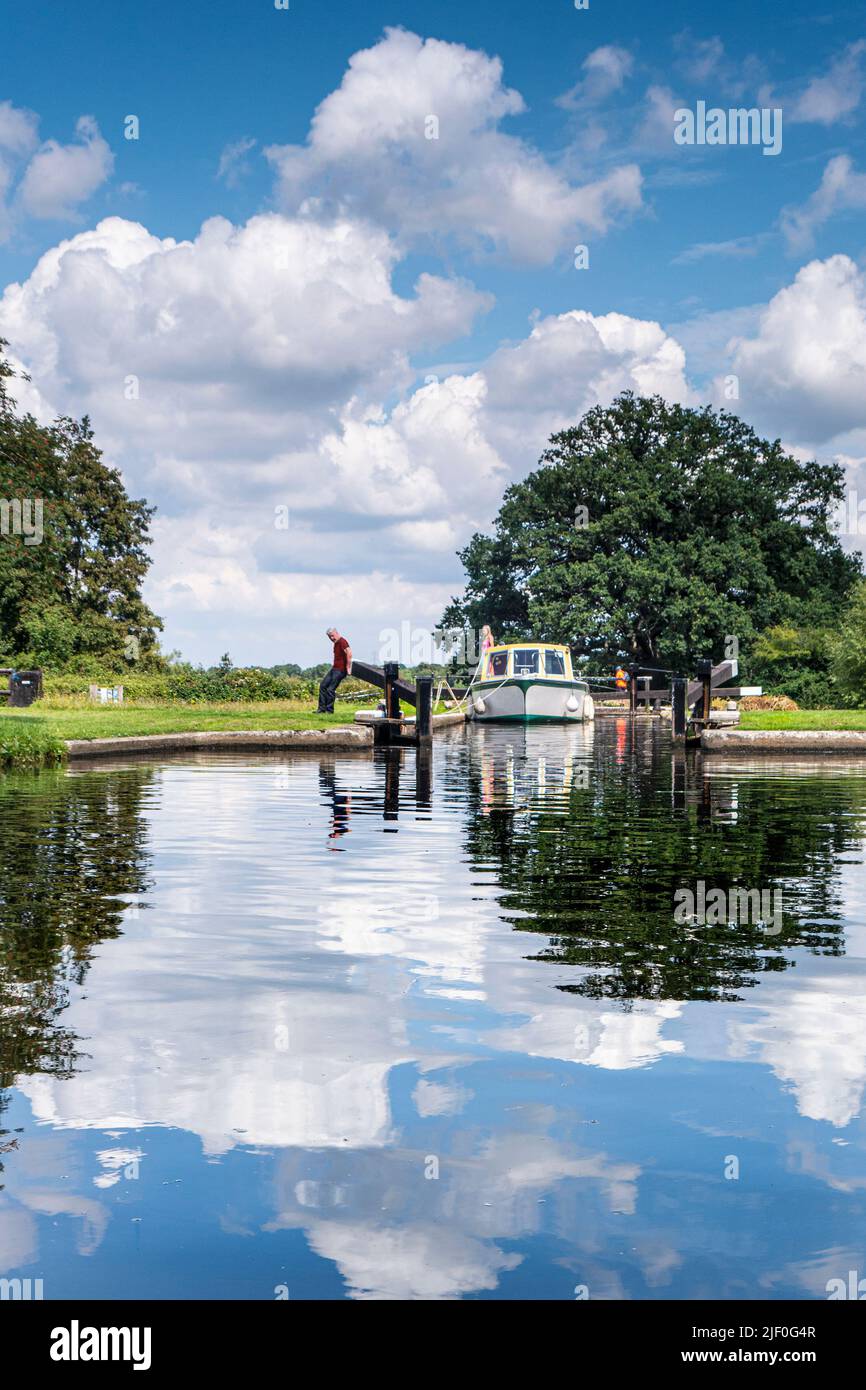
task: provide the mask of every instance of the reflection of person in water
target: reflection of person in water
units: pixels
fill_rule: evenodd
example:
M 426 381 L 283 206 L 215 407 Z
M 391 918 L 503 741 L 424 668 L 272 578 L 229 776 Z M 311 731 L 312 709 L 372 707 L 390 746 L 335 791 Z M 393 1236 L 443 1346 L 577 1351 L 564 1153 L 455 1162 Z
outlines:
M 319 763 L 319 784 L 326 796 L 330 798 L 332 807 L 331 825 L 329 839 L 333 840 L 350 832 L 349 820 L 351 816 L 351 793 L 340 789 L 337 784 L 334 764 Z

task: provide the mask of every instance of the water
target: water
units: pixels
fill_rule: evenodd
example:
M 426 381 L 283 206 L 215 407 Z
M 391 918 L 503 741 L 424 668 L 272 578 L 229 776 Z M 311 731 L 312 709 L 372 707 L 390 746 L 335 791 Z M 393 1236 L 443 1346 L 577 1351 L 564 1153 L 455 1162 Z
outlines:
M 0 779 L 0 1276 L 41 1281 L 44 1298 L 756 1298 L 825 1298 L 828 1279 L 866 1276 L 863 1092 L 866 1081 L 866 764 L 729 762 L 673 756 L 660 727 L 599 720 L 594 728 L 488 726 L 437 737 L 430 762 L 406 753 L 187 759 Z M 674 892 L 696 884 L 781 890 L 782 926 L 676 923 Z

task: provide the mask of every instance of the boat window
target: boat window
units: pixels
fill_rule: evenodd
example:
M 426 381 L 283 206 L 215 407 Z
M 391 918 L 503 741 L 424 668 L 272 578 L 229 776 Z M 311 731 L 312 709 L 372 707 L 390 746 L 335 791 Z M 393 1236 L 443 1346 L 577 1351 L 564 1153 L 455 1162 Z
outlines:
M 503 677 L 506 675 L 508 654 L 505 652 L 493 653 L 489 658 L 488 663 L 488 677 Z
M 565 666 L 564 655 L 561 651 L 547 650 L 545 653 L 545 674 L 555 676 L 565 676 Z
M 513 672 L 515 676 L 538 674 L 538 660 L 539 654 L 537 649 L 516 649 L 513 654 Z

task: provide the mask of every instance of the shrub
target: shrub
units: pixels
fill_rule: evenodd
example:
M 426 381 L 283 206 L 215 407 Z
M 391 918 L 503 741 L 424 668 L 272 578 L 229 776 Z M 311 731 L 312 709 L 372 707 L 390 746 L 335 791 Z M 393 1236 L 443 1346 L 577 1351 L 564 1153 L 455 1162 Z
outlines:
M 766 630 L 757 637 L 745 665 L 748 669 L 748 679 L 743 679 L 744 684 L 760 684 L 767 695 L 785 695 L 796 701 L 799 708 L 837 708 L 840 702 L 839 690 L 830 670 L 834 633 L 828 628 L 797 628 L 778 625 Z
M 178 667 L 161 674 L 142 674 L 101 670 L 77 674 L 67 672 L 45 673 L 44 684 L 46 697 L 86 697 L 90 683 L 106 686 L 123 685 L 125 700 L 183 703 L 258 702 L 277 700 L 312 700 L 317 696 L 318 682 L 300 677 L 277 674 L 257 668 L 235 668 L 228 670 Z M 358 690 L 369 691 L 372 699 L 374 691 L 363 683 L 349 679 L 340 688 L 340 694 Z
M 796 701 L 799 708 L 838 708 L 841 700 L 840 693 L 836 684 L 829 672 L 812 670 L 791 664 L 778 666 L 762 678 L 758 678 L 754 683 L 761 685 L 766 695 L 787 696 Z

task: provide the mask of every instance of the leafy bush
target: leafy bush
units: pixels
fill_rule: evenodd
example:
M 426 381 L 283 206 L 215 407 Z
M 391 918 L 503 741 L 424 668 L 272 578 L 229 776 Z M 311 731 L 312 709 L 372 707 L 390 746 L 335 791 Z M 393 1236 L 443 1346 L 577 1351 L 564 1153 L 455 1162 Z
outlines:
M 191 703 L 237 701 L 253 702 L 312 698 L 313 685 L 295 677 L 276 676 L 257 670 L 234 669 L 226 672 L 187 668 L 170 671 L 164 674 L 143 674 L 110 672 L 88 673 L 81 675 L 66 673 L 47 673 L 44 683 L 46 696 L 86 694 L 90 683 L 108 686 L 123 684 L 126 699 Z
M 835 636 L 830 629 L 819 627 L 809 629 L 778 625 L 767 629 L 756 638 L 747 661 L 748 679 L 743 680 L 744 684 L 760 684 L 766 695 L 784 695 L 790 697 L 801 708 L 837 708 L 840 702 L 840 693 L 830 668 Z
M 206 669 L 180 666 L 161 674 L 119 673 L 105 670 L 80 674 L 47 672 L 44 678 L 45 697 L 87 697 L 89 683 L 105 686 L 123 685 L 125 700 L 183 703 L 258 702 L 277 700 L 313 700 L 318 695 L 318 682 L 300 677 L 281 675 L 257 668 Z M 340 695 L 356 690 L 368 691 L 374 697 L 374 690 L 360 682 L 349 679 L 340 687 Z
M 835 682 L 828 672 L 815 671 L 790 663 L 772 667 L 767 675 L 760 674 L 753 682 L 761 685 L 766 695 L 786 695 L 793 699 L 801 709 L 831 709 L 840 707 L 841 695 Z

